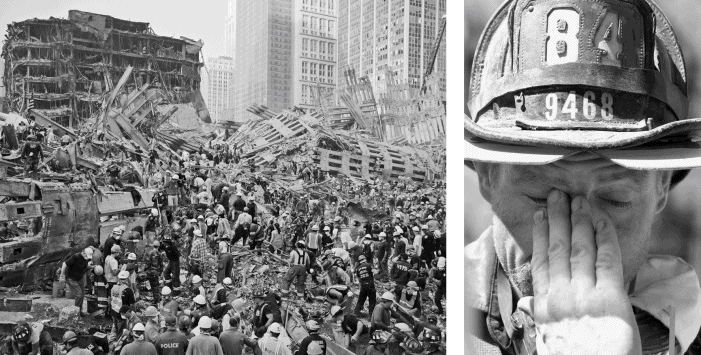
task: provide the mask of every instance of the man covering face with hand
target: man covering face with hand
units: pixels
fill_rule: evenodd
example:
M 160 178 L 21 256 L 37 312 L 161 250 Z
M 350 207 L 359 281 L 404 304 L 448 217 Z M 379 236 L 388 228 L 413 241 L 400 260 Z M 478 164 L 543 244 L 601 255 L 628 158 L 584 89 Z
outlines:
M 478 45 L 469 90 L 469 116 L 465 118 L 465 163 L 478 173 L 480 194 L 492 205 L 493 222 L 480 238 L 466 247 L 466 317 L 479 328 L 467 339 L 484 354 L 622 354 L 667 354 L 671 337 L 674 353 L 700 354 L 701 301 L 698 277 L 690 265 L 677 257 L 649 255 L 654 222 L 667 203 L 669 192 L 692 168 L 701 167 L 701 150 L 696 142 L 701 126 L 701 119 L 688 119 L 685 69 L 678 44 L 665 16 L 652 1 L 585 0 L 565 1 L 508 0 L 489 23 Z M 669 326 L 672 312 L 677 317 L 674 326 Z

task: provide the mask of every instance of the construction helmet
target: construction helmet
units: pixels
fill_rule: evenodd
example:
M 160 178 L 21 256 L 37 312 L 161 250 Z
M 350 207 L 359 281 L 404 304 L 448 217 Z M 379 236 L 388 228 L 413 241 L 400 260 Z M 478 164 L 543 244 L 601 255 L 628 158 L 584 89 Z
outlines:
M 204 305 L 206 304 L 206 300 L 204 295 L 197 295 L 193 300 L 196 304 L 200 305 Z
M 18 323 L 15 327 L 13 331 L 13 336 L 16 341 L 22 343 L 26 343 L 30 340 L 32 329 L 30 325 L 26 322 L 23 321 Z
M 137 259 L 136 254 L 134 253 L 129 253 L 128 256 L 128 260 L 132 261 L 136 261 Z
M 161 291 L 161 294 L 165 296 L 166 295 L 170 295 L 172 292 L 171 288 L 167 286 L 164 286 Z
M 78 338 L 76 333 L 72 331 L 66 331 L 62 337 L 62 343 L 64 344 L 73 346 L 77 344 Z
M 348 249 L 351 249 L 356 246 L 356 243 L 353 241 L 349 241 L 348 244 Z
M 245 307 L 245 302 L 242 298 L 238 298 L 233 301 L 232 302 L 231 304 L 234 310 L 234 311 L 239 312 L 239 313 L 243 311 Z
M 283 328 L 282 325 L 276 322 L 275 322 L 271 324 L 267 329 L 268 332 L 273 333 L 279 334 L 282 333 Z
M 201 329 L 210 329 L 212 326 L 212 321 L 210 317 L 206 316 L 203 316 L 199 319 L 198 326 Z
M 394 327 L 397 330 L 401 332 L 412 332 L 412 329 L 405 323 L 396 323 Z
M 231 286 L 232 288 L 233 284 L 231 278 L 227 277 L 223 280 L 223 285 L 230 288 Z
M 319 323 L 315 320 L 311 319 L 312 320 L 308 320 L 305 324 L 308 331 L 318 331 L 321 327 Z
M 411 354 L 422 354 L 424 349 L 420 342 L 416 339 L 412 337 L 408 337 L 399 345 L 404 349 L 406 353 Z
M 313 225 L 312 230 L 317 231 L 319 229 L 318 225 Z
M 141 332 L 145 331 L 145 327 L 143 323 L 139 322 L 134 325 L 132 329 L 133 332 Z
M 323 350 L 319 344 L 317 342 L 313 341 L 311 342 L 310 342 L 307 348 L 307 354 L 310 355 L 321 355 L 323 354 Z
M 477 46 L 469 86 L 469 116 L 465 117 L 465 158 L 469 166 L 472 161 L 524 165 L 545 165 L 581 151 L 590 151 L 628 169 L 645 170 L 677 170 L 672 179 L 672 186 L 689 173 L 683 170 L 701 166 L 701 148 L 690 145 L 701 130 L 701 119 L 688 119 L 687 73 L 679 43 L 668 19 L 652 0 L 619 1 L 615 0 L 566 0 L 544 1 L 510 0 L 505 3 L 490 20 Z M 679 145 L 683 147 L 685 159 L 679 159 Z
M 128 279 L 130 275 L 130 273 L 128 271 L 124 270 L 119 272 L 118 277 L 120 279 Z
M 101 275 L 103 274 L 103 270 L 102 266 L 98 265 L 94 267 L 93 271 L 95 275 Z
M 194 275 L 192 279 L 192 283 L 198 283 L 202 281 L 202 277 L 198 275 Z
M 158 315 L 159 315 L 159 313 L 156 307 L 152 306 L 148 306 L 145 311 L 144 314 L 144 316 L 149 317 L 154 317 Z
M 381 299 L 387 301 L 393 301 L 395 300 L 395 296 L 394 293 L 390 292 L 391 291 L 387 291 L 382 294 Z

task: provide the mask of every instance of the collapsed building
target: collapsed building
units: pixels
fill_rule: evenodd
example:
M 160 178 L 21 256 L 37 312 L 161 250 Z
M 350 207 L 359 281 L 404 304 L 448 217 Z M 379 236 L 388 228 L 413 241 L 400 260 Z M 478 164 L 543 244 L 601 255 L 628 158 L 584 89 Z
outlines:
M 200 53 L 203 43 L 183 37 L 177 38 L 158 36 L 153 32 L 148 23 L 127 21 L 108 16 L 75 10 L 70 10 L 68 18 L 32 19 L 9 24 L 2 53 L 5 60 L 4 79 L 6 98 L 10 111 L 24 113 L 33 110 L 62 126 L 73 129 L 79 127 L 99 111 L 103 104 L 103 93 L 114 89 L 119 78 L 131 67 L 132 82 L 126 89 L 136 91 L 145 83 L 163 90 L 172 103 L 194 103 L 203 107 L 200 89 L 200 69 L 204 63 L 200 60 Z M 208 122 L 208 113 L 199 117 Z

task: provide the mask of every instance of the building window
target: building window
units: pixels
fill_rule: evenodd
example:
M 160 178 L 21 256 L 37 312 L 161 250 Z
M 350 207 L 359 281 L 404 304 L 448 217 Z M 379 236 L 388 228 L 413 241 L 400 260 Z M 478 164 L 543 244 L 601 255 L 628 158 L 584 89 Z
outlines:
M 334 4 L 335 0 L 330 0 L 329 3 L 329 7 L 328 5 L 329 10 L 333 11 L 334 9 Z
M 331 58 L 332 59 L 333 59 L 334 51 L 334 43 L 328 43 L 328 53 Z
M 325 77 L 326 73 L 326 65 L 324 64 L 319 64 L 319 76 L 321 77 Z
M 333 37 L 334 32 L 334 28 L 335 22 L 336 21 L 330 20 L 328 22 L 328 28 L 327 33 L 328 31 L 329 36 Z
M 302 26 L 303 28 L 307 28 L 309 25 L 309 16 L 307 15 L 303 15 L 303 21 Z
M 322 18 L 321 20 L 320 18 L 320 32 L 322 32 L 322 37 L 323 36 L 325 35 L 323 33 L 326 32 L 327 26 L 327 20 Z
M 328 65 L 328 76 L 329 78 L 333 78 L 334 66 L 332 65 Z
M 313 76 L 317 75 L 317 64 L 315 63 L 310 63 L 310 74 Z
M 302 63 L 302 72 L 303 74 L 307 74 L 308 70 L 308 62 L 304 61 Z
M 304 51 L 308 51 L 309 49 L 309 40 L 308 38 L 304 38 L 302 41 L 302 50 Z

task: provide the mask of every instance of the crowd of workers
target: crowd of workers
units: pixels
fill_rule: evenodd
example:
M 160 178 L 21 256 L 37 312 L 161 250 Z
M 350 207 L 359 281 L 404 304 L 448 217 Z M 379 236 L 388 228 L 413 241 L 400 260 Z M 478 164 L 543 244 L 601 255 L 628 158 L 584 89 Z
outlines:
M 181 355 L 296 354 L 326 354 L 329 340 L 346 337 L 340 346 L 358 354 L 444 354 L 444 305 L 446 282 L 445 187 L 439 183 L 425 184 L 402 179 L 389 182 L 378 179 L 365 182 L 333 177 L 308 165 L 292 163 L 277 166 L 279 172 L 296 175 L 312 184 L 326 183 L 335 193 L 299 194 L 263 178 L 231 178 L 215 167 L 232 158 L 225 155 L 215 163 L 212 155 L 191 153 L 167 165 L 155 159 L 143 162 L 149 187 L 156 189 L 145 224 L 128 229 L 124 225 L 116 227 L 106 239 L 66 259 L 58 273 L 75 299 L 75 305 L 83 310 L 86 294 L 95 296 L 99 311 L 112 322 L 109 346 L 91 345 L 90 351 L 78 346 L 78 335 L 71 331 L 65 333 L 61 346 L 67 354 L 89 353 Z M 264 254 L 282 261 L 286 269 L 276 288 L 254 288 L 249 295 L 237 290 L 241 276 L 233 254 L 245 247 L 261 261 Z M 49 354 L 51 338 L 39 323 L 23 322 L 16 326 L 11 341 L 16 354 Z M 282 303 L 308 300 L 322 296 L 326 302 L 325 314 L 313 314 L 300 310 L 308 336 L 294 342 Z M 340 330 L 333 338 L 319 335 L 330 328 Z M 210 275 L 208 261 L 214 259 L 214 269 Z

